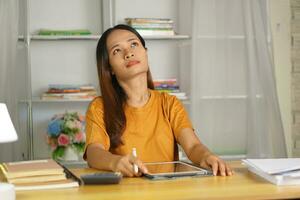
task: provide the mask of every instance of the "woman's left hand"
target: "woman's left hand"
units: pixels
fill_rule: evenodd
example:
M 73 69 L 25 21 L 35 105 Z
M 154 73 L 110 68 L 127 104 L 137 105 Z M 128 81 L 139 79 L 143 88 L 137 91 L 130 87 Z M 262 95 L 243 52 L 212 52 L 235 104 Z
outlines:
M 214 176 L 218 175 L 225 176 L 229 176 L 233 175 L 233 170 L 221 159 L 215 155 L 210 153 L 208 155 L 204 156 L 200 163 L 200 167 L 208 169 L 212 169 L 213 174 Z

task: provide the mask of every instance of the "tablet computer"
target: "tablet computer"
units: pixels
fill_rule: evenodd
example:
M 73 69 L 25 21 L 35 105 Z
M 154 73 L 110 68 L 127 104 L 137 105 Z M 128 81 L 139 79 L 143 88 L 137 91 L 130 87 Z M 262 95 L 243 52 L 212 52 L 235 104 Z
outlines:
M 143 175 L 147 178 L 152 179 L 167 179 L 179 177 L 192 176 L 211 176 L 212 172 L 208 170 L 200 168 L 184 162 L 180 161 L 174 161 L 172 162 L 164 162 L 148 163 L 144 163 L 148 170 L 148 173 Z

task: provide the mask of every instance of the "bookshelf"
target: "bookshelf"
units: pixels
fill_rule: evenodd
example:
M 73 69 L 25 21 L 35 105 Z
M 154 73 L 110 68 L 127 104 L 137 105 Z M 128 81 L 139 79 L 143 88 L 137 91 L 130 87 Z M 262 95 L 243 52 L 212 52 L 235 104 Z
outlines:
M 172 36 L 144 36 L 149 53 L 150 68 L 154 79 L 174 78 L 178 80 L 181 91 L 186 92 L 189 98 L 191 92 L 190 87 L 191 43 L 191 36 L 192 30 L 186 22 L 191 20 L 191 0 L 186 2 L 169 0 L 162 1 L 156 0 L 151 1 L 143 0 L 128 0 L 131 2 L 120 0 L 56 0 L 20 0 L 20 12 L 21 18 L 19 26 L 19 44 L 24 44 L 20 54 L 19 61 L 24 69 L 24 78 L 26 89 L 20 97 L 20 128 L 27 139 L 27 150 L 24 154 L 24 159 L 43 159 L 50 156 L 50 151 L 45 139 L 47 124 L 53 115 L 67 111 L 78 111 L 84 114 L 91 100 L 68 100 L 64 99 L 54 100 L 41 100 L 40 96 L 47 88 L 49 84 L 92 84 L 98 87 L 98 81 L 95 57 L 95 49 L 102 32 L 111 26 L 124 22 L 125 17 L 166 18 L 174 19 L 176 35 Z M 40 28 L 59 29 L 87 29 L 91 31 L 91 35 L 44 36 L 36 34 Z M 190 98 L 182 101 L 188 111 L 191 103 Z
M 31 35 L 30 38 L 32 40 L 96 40 L 98 41 L 100 39 L 101 35 L 95 35 L 77 36 L 49 36 L 35 35 Z M 142 37 L 146 40 L 187 40 L 191 38 L 189 35 L 175 35 L 173 36 L 144 36 Z M 19 40 L 24 41 L 24 36 L 19 36 Z
M 27 148 L 24 154 L 24 159 L 42 159 L 50 157 L 50 149 L 47 144 L 45 139 L 48 121 L 56 114 L 68 111 L 77 111 L 84 114 L 88 105 L 91 100 L 40 100 L 41 94 L 47 90 L 49 84 L 87 84 L 98 85 L 97 70 L 95 66 L 95 49 L 97 42 L 101 35 L 102 31 L 102 17 L 101 12 L 102 8 L 102 4 L 100 0 L 93 0 L 89 1 L 79 0 L 65 0 L 61 1 L 57 0 L 52 1 L 44 0 L 20 0 L 20 14 L 22 14 L 19 27 L 19 42 L 24 46 L 21 53 L 25 55 L 19 58 L 25 69 L 24 78 L 26 81 L 26 94 L 20 95 L 20 129 L 27 138 Z M 42 36 L 36 34 L 40 28 L 63 29 L 79 29 L 84 28 L 91 31 L 92 35 L 50 36 Z

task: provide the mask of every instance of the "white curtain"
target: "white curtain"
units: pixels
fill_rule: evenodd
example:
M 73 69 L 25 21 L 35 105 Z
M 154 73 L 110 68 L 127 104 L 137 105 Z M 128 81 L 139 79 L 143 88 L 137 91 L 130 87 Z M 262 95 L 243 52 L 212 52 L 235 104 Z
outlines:
M 192 97 L 192 117 L 195 128 L 201 140 L 216 153 L 223 155 L 245 155 L 249 157 L 286 157 L 286 151 L 283 128 L 279 110 L 274 73 L 274 68 L 267 41 L 268 35 L 266 0 L 194 0 L 193 45 Z
M 0 34 L 0 102 L 6 103 L 11 117 L 15 127 L 18 133 L 18 110 L 17 89 L 18 81 L 16 77 L 18 72 L 17 67 L 17 51 L 18 29 L 18 0 L 0 0 L 0 25 L 1 29 Z M 20 141 L 10 144 L 0 144 L 0 162 L 7 161 L 11 161 L 16 159 L 15 153 L 19 152 Z M 1 126 L 0 128 L 0 135 L 1 133 Z

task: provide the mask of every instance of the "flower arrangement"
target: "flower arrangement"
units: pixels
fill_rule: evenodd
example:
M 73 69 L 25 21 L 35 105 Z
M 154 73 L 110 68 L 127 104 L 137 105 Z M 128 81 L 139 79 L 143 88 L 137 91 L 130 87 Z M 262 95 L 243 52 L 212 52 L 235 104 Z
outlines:
M 59 159 L 63 159 L 66 149 L 70 147 L 74 149 L 78 154 L 83 153 L 84 149 L 85 141 L 85 134 L 84 129 L 85 121 L 85 117 L 77 112 L 65 112 L 67 113 L 55 115 L 51 120 L 48 125 L 47 132 L 47 144 L 51 147 L 52 151 L 52 158 L 56 160 Z

